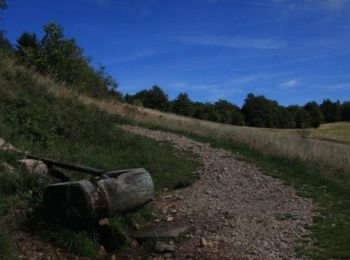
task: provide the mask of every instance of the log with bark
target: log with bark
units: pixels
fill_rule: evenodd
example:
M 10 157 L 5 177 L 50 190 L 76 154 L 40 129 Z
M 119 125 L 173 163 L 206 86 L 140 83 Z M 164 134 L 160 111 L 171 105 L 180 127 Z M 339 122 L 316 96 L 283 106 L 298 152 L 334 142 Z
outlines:
M 89 180 L 84 180 L 73 182 L 60 183 L 47 186 L 44 193 L 44 205 L 49 218 L 61 224 L 73 227 L 80 228 L 86 227 L 90 223 L 95 220 L 113 216 L 123 212 L 133 210 L 143 205 L 151 200 L 154 195 L 154 188 L 152 179 L 148 171 L 142 168 L 133 169 L 110 172 L 103 177 L 96 177 Z

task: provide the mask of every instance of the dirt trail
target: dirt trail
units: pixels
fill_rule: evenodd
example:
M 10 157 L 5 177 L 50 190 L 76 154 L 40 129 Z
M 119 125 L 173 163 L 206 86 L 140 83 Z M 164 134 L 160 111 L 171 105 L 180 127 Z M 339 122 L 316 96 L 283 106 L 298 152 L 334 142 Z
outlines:
M 311 235 L 305 227 L 312 224 L 313 208 L 311 201 L 297 196 L 293 188 L 284 184 L 281 180 L 264 175 L 259 169 L 251 163 L 239 159 L 239 157 L 223 149 L 212 148 L 208 144 L 202 143 L 174 134 L 129 126 L 122 126 L 125 130 L 160 141 L 167 141 L 173 143 L 178 150 L 185 151 L 191 151 L 200 157 L 202 165 L 199 171 L 201 178 L 192 186 L 171 192 L 164 196 L 155 200 L 153 204 L 160 222 L 173 221 L 174 223 L 185 224 L 195 227 L 193 235 L 178 244 L 176 257 L 180 259 L 188 258 L 203 259 L 290 259 L 297 258 L 295 250 L 299 240 Z

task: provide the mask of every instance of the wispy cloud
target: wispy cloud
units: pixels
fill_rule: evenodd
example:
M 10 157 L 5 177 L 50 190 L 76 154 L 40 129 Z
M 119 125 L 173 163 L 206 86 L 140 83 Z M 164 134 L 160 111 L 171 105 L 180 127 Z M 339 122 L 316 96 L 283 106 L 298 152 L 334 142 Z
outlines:
M 293 80 L 289 80 L 285 82 L 279 84 L 280 87 L 284 89 L 293 88 L 301 84 L 301 82 L 300 81 L 296 79 L 291 79 Z
M 228 47 L 235 48 L 241 48 L 264 49 L 278 49 L 287 46 L 285 42 L 269 38 L 250 38 L 231 36 L 183 36 L 178 38 L 178 40 L 184 43 L 195 44 L 210 46 Z
M 345 6 L 350 5 L 350 0 L 303 0 L 299 1 L 291 0 L 235 0 L 231 3 L 237 3 L 249 5 L 253 5 L 273 7 L 277 7 L 279 6 L 290 9 L 300 9 L 320 8 L 332 11 L 342 10 Z M 211 2 L 228 2 L 231 0 L 211 0 Z
M 89 2 L 94 3 L 100 6 L 109 6 L 116 3 L 119 0 L 84 0 L 85 2 Z
M 350 89 L 350 83 L 341 83 L 337 84 L 334 84 L 326 86 L 323 88 L 330 90 L 345 90 Z
M 189 93 L 191 97 L 201 96 L 204 92 L 207 97 L 208 101 L 213 102 L 219 99 L 227 99 L 231 96 L 238 93 L 243 93 L 244 90 L 241 87 L 233 86 L 228 81 L 222 82 L 204 83 L 194 82 L 181 81 L 177 82 L 174 82 L 167 85 L 172 91 L 177 93 L 184 92 Z
M 107 66 L 114 65 L 134 61 L 151 57 L 156 55 L 160 53 L 160 51 L 156 50 L 145 50 L 147 51 L 142 51 L 127 55 L 128 56 L 116 57 L 108 60 L 107 59 L 105 63 Z
M 349 4 L 349 0 L 307 0 L 308 3 L 321 8 L 331 10 L 340 10 Z

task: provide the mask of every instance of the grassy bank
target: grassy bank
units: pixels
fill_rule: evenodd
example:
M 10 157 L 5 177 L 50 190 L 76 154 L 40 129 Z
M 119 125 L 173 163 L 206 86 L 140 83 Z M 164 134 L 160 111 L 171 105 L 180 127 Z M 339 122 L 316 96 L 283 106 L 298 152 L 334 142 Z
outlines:
M 0 137 L 11 143 L 18 148 L 28 151 L 36 155 L 73 162 L 107 170 L 142 167 L 146 168 L 151 174 L 155 184 L 156 193 L 160 193 L 165 188 L 172 189 L 191 184 L 197 177 L 192 173 L 198 168 L 198 163 L 193 155 L 176 152 L 172 146 L 166 143 L 160 143 L 125 132 L 114 125 L 126 122 L 119 116 L 103 112 L 93 105 L 84 105 L 75 96 L 64 96 L 58 97 L 48 92 L 48 85 L 43 85 L 42 77 L 21 67 L 17 67 L 8 61 L 0 61 Z M 0 164 L 7 162 L 15 167 L 14 172 L 10 173 L 0 169 L 0 194 L 1 214 L 0 219 L 2 227 L 11 226 L 8 217 L 15 208 L 29 209 L 32 222 L 41 224 L 35 226 L 33 232 L 40 237 L 53 241 L 59 246 L 68 248 L 73 253 L 85 255 L 92 254 L 91 247 L 97 245 L 89 236 L 58 227 L 51 226 L 37 214 L 40 210 L 43 188 L 47 182 L 56 181 L 52 179 L 42 181 L 38 176 L 25 176 L 17 167 L 17 161 L 24 155 L 12 155 L 2 152 L 0 156 Z M 6 230 L 0 230 L 0 236 L 1 246 L 0 255 L 8 254 L 8 244 L 12 241 L 4 242 L 7 237 Z M 72 179 L 88 178 L 88 176 L 67 172 Z M 85 241 L 83 245 L 76 241 Z M 9 202 L 9 197 L 14 199 Z M 55 84 L 51 82 L 51 87 Z
M 305 161 L 310 161 L 344 171 L 350 171 L 350 145 L 340 142 L 332 142 L 314 139 L 307 133 L 302 132 L 297 134 L 292 135 L 282 131 L 272 131 L 258 128 L 237 126 L 222 124 L 161 112 L 154 110 L 138 107 L 112 101 L 103 101 L 94 99 L 84 96 L 79 96 L 79 99 L 86 104 L 93 104 L 103 111 L 106 111 L 112 114 L 117 114 L 131 120 L 174 130 L 185 131 L 189 133 L 204 136 L 209 136 L 225 140 L 231 143 L 239 143 L 254 149 L 262 150 L 271 155 L 281 155 L 287 157 L 298 158 Z M 58 89 L 54 89 L 53 91 L 57 96 L 67 93 Z
M 107 112 L 112 115 L 117 115 L 130 120 L 174 130 L 185 131 L 189 133 L 218 138 L 230 142 L 243 144 L 254 149 L 262 150 L 272 155 L 280 155 L 288 157 L 298 158 L 305 161 L 310 161 L 341 170 L 350 171 L 350 147 L 348 144 L 348 123 L 341 123 L 343 127 L 333 127 L 331 132 L 327 126 L 319 129 L 294 130 L 267 129 L 229 125 L 191 118 L 130 105 L 112 100 L 106 100 L 96 99 L 75 93 L 62 86 L 56 84 L 48 78 L 34 73 L 32 73 L 32 78 L 39 84 L 45 87 L 49 92 L 58 97 L 70 97 L 74 96 L 80 101 L 85 104 L 95 106 L 101 110 Z M 15 67 L 20 71 L 27 71 L 21 67 L 14 66 L 12 61 L 4 62 L 4 65 L 11 68 Z

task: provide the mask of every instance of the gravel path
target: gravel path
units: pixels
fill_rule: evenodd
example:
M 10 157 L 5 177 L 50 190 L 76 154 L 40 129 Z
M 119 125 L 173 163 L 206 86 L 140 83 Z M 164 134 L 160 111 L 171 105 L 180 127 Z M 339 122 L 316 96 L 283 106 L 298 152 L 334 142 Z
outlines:
M 178 150 L 185 151 L 191 151 L 200 157 L 202 165 L 199 171 L 201 178 L 192 186 L 171 192 L 157 199 L 153 203 L 158 219 L 155 221 L 185 224 L 195 227 L 194 233 L 177 245 L 176 258 L 181 259 L 187 258 L 202 259 L 293 259 L 298 258 L 295 253 L 295 249 L 300 239 L 311 235 L 305 227 L 312 224 L 312 218 L 314 209 L 311 201 L 296 195 L 296 191 L 290 186 L 285 185 L 281 180 L 264 175 L 259 168 L 227 151 L 222 149 L 212 148 L 207 144 L 199 142 L 174 134 L 130 126 L 122 126 L 125 130 L 160 141 L 167 141 L 173 143 Z

